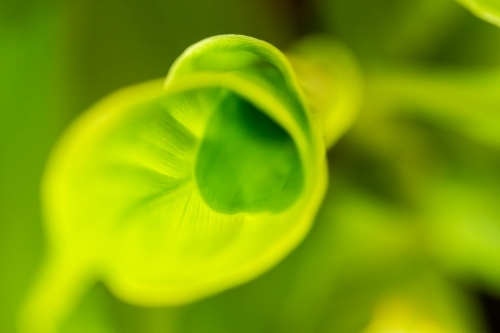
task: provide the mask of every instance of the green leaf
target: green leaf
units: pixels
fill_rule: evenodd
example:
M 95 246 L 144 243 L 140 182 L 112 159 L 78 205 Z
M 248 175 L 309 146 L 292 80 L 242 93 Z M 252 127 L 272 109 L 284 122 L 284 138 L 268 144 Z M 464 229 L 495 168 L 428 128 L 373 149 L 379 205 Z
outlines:
M 423 332 L 430 333 L 453 332 L 460 333 L 487 332 L 486 328 L 480 317 L 480 310 L 476 301 L 467 293 L 437 274 L 430 272 L 423 272 L 406 281 L 391 286 L 379 300 L 374 308 L 371 321 L 362 333 L 403 332 Z
M 287 54 L 298 75 L 300 83 L 307 97 L 308 102 L 312 110 L 322 122 L 325 143 L 327 147 L 331 147 L 352 125 L 356 119 L 363 100 L 363 82 L 361 72 L 356 58 L 350 49 L 344 44 L 325 35 L 312 35 L 297 41 L 287 53 Z
M 323 27 L 329 33 L 336 36 L 345 42 L 363 59 L 372 61 L 378 58 L 395 57 L 407 59 L 433 52 L 443 43 L 443 38 L 454 28 L 458 10 L 456 5 L 453 1 L 445 0 L 380 0 L 376 1 L 356 0 L 338 0 L 334 1 L 317 0 L 317 14 L 322 20 Z
M 500 3 L 496 0 L 456 0 L 460 3 L 466 7 L 472 12 L 479 17 L 486 21 L 498 26 L 500 26 Z
M 430 192 L 425 201 L 425 217 L 429 234 L 428 241 L 431 252 L 440 264 L 450 273 L 462 280 L 474 285 L 478 284 L 496 294 L 500 291 L 500 269 L 497 264 L 500 260 L 500 211 L 498 207 L 498 189 L 493 186 L 497 184 L 491 180 L 495 178 L 491 175 L 482 181 L 473 180 L 469 177 L 460 179 L 442 179 L 436 182 L 436 187 Z
M 278 262 L 300 242 L 309 229 L 321 202 L 327 183 L 325 152 L 321 130 L 307 108 L 293 71 L 283 54 L 267 43 L 249 37 L 229 35 L 210 38 L 190 47 L 174 64 L 163 88 L 160 80 L 125 89 L 107 98 L 92 108 L 69 129 L 57 146 L 48 164 L 43 185 L 43 203 L 51 249 L 46 269 L 25 310 L 25 331 L 51 332 L 74 305 L 88 284 L 97 279 L 102 279 L 119 298 L 135 304 L 152 306 L 188 303 L 250 280 Z
M 500 105 L 500 99 L 498 94 L 499 70 L 470 69 L 454 70 L 439 68 L 428 68 L 420 66 L 397 64 L 399 65 L 376 65 L 367 71 L 366 105 L 370 106 L 365 113 L 370 113 L 374 116 L 409 116 L 414 119 L 423 119 L 440 127 L 449 129 L 489 146 L 499 147 L 500 143 L 499 121 L 498 112 Z

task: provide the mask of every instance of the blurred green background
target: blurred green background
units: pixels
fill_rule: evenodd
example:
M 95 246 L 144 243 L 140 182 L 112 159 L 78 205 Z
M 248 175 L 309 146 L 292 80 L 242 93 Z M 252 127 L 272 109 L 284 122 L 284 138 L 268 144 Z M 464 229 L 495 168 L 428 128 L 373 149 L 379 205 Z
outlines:
M 351 0 L 242 0 L 238 1 L 164 0 L 77 0 L 73 1 L 39 0 L 28 1 L 0 0 L 0 332 L 14 332 L 17 312 L 41 262 L 45 247 L 40 210 L 39 185 L 45 161 L 58 136 L 69 122 L 99 99 L 121 87 L 164 76 L 175 59 L 186 47 L 208 36 L 228 33 L 249 35 L 264 40 L 283 50 L 296 39 L 311 32 L 326 32 L 341 39 L 354 50 L 362 65 L 376 62 L 417 64 L 426 68 L 440 67 L 479 70 L 496 69 L 500 64 L 500 30 L 476 18 L 451 0 Z M 398 131 L 368 145 L 359 134 L 348 135 L 330 154 L 332 186 L 327 202 L 334 202 L 323 209 L 318 224 L 301 248 L 271 272 L 247 285 L 191 306 L 172 309 L 141 309 L 124 304 L 114 299 L 102 285 L 97 285 L 81 303 L 66 325 L 66 332 L 322 332 L 362 332 L 369 319 L 378 288 L 370 285 L 390 285 L 419 295 L 433 289 L 450 295 L 452 307 L 470 297 L 438 286 L 446 284 L 438 274 L 419 267 L 430 265 L 413 242 L 413 227 L 394 222 L 413 219 L 399 216 L 408 184 L 398 178 L 398 164 L 391 159 L 398 147 L 384 150 L 376 145 L 399 140 Z M 436 157 L 436 164 L 452 165 L 468 176 L 474 172 L 498 174 L 497 148 L 482 148 L 460 135 L 410 117 L 399 122 L 412 133 L 433 133 L 431 153 L 424 144 L 423 160 Z M 421 275 L 431 289 L 421 293 L 411 280 Z M 373 232 L 365 226 L 349 231 L 356 224 L 372 220 L 375 226 Z M 344 262 L 378 263 L 373 267 L 355 268 Z M 363 250 L 355 249 L 364 243 L 373 257 L 365 258 Z M 458 310 L 473 313 L 471 322 L 480 318 L 466 305 Z M 349 274 L 336 274 L 337 267 L 349 267 Z M 343 254 L 336 256 L 314 256 L 325 251 Z M 356 236 L 343 245 L 343 233 Z M 352 202 L 368 202 L 361 211 Z M 495 178 L 484 176 L 484 183 L 496 182 Z M 472 155 L 479 165 L 468 164 Z M 448 152 L 445 163 L 440 151 Z M 396 217 L 390 207 L 398 206 Z M 416 141 L 406 137 L 411 146 Z M 482 161 L 491 167 L 484 170 Z M 408 241 L 392 242 L 407 237 Z M 367 282 L 361 277 L 371 275 Z

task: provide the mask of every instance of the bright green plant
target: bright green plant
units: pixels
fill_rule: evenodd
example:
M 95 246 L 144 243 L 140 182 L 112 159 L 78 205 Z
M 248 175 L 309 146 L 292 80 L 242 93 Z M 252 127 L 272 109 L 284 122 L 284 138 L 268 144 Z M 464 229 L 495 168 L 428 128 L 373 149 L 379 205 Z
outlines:
M 53 332 L 91 284 L 98 279 L 104 281 L 117 297 L 135 304 L 151 306 L 184 304 L 211 295 L 249 280 L 273 266 L 301 241 L 309 229 L 323 198 L 327 182 L 325 142 L 330 146 L 352 123 L 357 106 L 343 101 L 343 95 L 359 94 L 358 72 L 355 65 L 341 46 L 332 46 L 350 67 L 339 72 L 322 59 L 313 58 L 304 66 L 327 67 L 325 77 L 351 77 L 352 84 L 339 93 L 340 100 L 322 104 L 314 101 L 324 96 L 317 94 L 306 98 L 294 71 L 285 56 L 271 45 L 249 37 L 229 35 L 206 39 L 188 49 L 173 65 L 165 83 L 159 80 L 124 89 L 99 103 L 73 124 L 58 144 L 48 164 L 43 184 L 43 203 L 50 250 L 42 275 L 25 308 L 21 325 L 26 332 Z M 299 49 L 293 59 L 303 65 L 307 58 Z
M 424 332 L 478 333 L 484 331 L 474 300 L 453 283 L 457 281 L 479 284 L 496 293 L 500 288 L 498 219 L 496 179 L 497 163 L 491 151 L 499 148 L 497 70 L 435 69 L 424 61 L 462 13 L 453 1 L 426 0 L 376 3 L 377 14 L 364 0 L 341 0 L 326 4 L 337 17 L 328 20 L 363 59 L 363 79 L 352 55 L 343 45 L 318 36 L 306 38 L 289 49 L 285 56 L 267 43 L 243 36 L 222 36 L 206 39 L 187 50 L 173 66 L 166 80 L 158 80 L 122 90 L 96 105 L 72 126 L 58 144 L 47 167 L 43 188 L 44 210 L 50 249 L 44 270 L 23 311 L 21 326 L 24 332 L 54 332 L 70 315 L 68 332 L 83 330 L 121 332 L 100 313 L 107 296 L 87 299 L 83 310 L 70 316 L 80 299 L 96 281 L 103 281 L 117 299 L 139 306 L 186 306 L 174 309 L 159 309 L 156 314 L 175 317 L 171 312 L 192 315 L 176 318 L 178 326 L 172 332 L 226 332 L 233 314 L 248 331 L 373 333 L 414 328 Z M 364 112 L 331 161 L 340 161 L 340 169 L 329 166 L 334 179 L 312 235 L 289 260 L 261 279 L 225 294 L 220 292 L 246 283 L 273 267 L 301 242 L 311 226 L 327 186 L 325 153 L 352 125 L 361 107 Z M 486 20 L 499 25 L 498 12 L 493 2 L 458 1 Z M 138 321 L 147 322 L 152 311 L 143 309 Z M 443 144 L 442 137 L 451 136 L 453 143 Z M 117 307 L 117 317 L 129 317 Z M 411 60 L 421 58 L 418 66 Z

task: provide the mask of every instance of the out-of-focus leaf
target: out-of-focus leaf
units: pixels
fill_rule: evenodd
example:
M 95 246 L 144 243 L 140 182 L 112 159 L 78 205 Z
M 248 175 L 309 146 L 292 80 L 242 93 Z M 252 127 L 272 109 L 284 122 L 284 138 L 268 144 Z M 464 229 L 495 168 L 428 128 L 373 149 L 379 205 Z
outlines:
M 415 218 L 421 219 L 422 247 L 442 271 L 471 285 L 481 287 L 496 293 L 500 290 L 500 271 L 495 263 L 500 262 L 500 212 L 497 201 L 499 195 L 498 184 L 500 180 L 498 173 L 500 162 L 498 148 L 484 145 L 456 132 L 436 127 L 432 127 L 423 121 L 419 124 L 401 120 L 402 115 L 408 114 L 400 113 L 399 122 L 395 119 L 376 122 L 369 119 L 353 131 L 361 147 L 371 152 L 378 152 L 378 159 L 387 159 L 393 167 L 393 182 L 398 182 L 405 191 L 406 200 L 418 213 Z
M 293 45 L 287 54 L 299 76 L 299 81 L 307 96 L 307 100 L 313 110 L 322 121 L 325 143 L 328 148 L 341 137 L 352 125 L 358 114 L 363 98 L 363 82 L 361 70 L 353 53 L 347 46 L 342 43 L 324 35 L 313 35 L 302 39 Z
M 328 32 L 346 42 L 361 58 L 371 61 L 375 58 L 386 57 L 396 57 L 413 58 L 432 53 L 436 47 L 456 26 L 458 13 L 456 6 L 452 1 L 444 0 L 379 0 L 375 1 L 355 0 L 339 0 L 335 1 L 323 0 L 316 0 L 318 14 Z
M 321 129 L 309 112 L 293 72 L 284 55 L 267 43 L 245 36 L 221 36 L 205 40 L 188 49 L 173 66 L 163 90 L 160 80 L 121 91 L 101 102 L 76 122 L 62 138 L 48 165 L 43 188 L 45 214 L 52 251 L 45 272 L 26 309 L 24 317 L 27 331 L 50 332 L 74 305 L 80 295 L 94 279 L 103 279 L 117 296 L 133 303 L 147 305 L 180 304 L 193 301 L 247 281 L 275 264 L 301 241 L 311 225 L 326 188 L 326 161 Z
M 424 272 L 409 279 L 393 285 L 379 298 L 375 305 L 370 323 L 361 333 L 377 333 L 394 332 L 409 333 L 413 332 L 432 333 L 461 333 L 486 332 L 479 310 L 478 306 L 471 296 L 434 273 Z
M 436 186 L 425 199 L 425 218 L 428 223 L 430 249 L 438 261 L 446 270 L 464 281 L 477 287 L 489 290 L 494 293 L 500 293 L 500 269 L 497 263 L 500 262 L 500 211 L 498 205 L 499 192 L 491 178 L 480 181 L 470 179 L 440 179 L 435 181 Z
M 458 70 L 423 68 L 401 65 L 390 67 L 374 67 L 367 71 L 367 105 L 374 114 L 379 113 L 394 116 L 409 116 L 415 119 L 423 119 L 440 127 L 453 130 L 481 143 L 498 147 L 500 143 L 500 133 L 498 129 L 500 122 L 500 102 L 499 93 L 500 73 L 498 69 L 488 70 Z
M 496 0 L 456 0 L 460 3 L 466 7 L 479 17 L 495 25 L 500 26 L 500 3 Z

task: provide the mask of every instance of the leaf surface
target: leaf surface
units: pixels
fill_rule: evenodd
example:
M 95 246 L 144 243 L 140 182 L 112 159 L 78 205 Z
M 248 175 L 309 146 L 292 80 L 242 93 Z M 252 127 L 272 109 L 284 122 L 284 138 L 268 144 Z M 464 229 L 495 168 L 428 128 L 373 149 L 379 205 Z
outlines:
M 79 266 L 91 278 L 104 280 L 117 296 L 134 304 L 147 305 L 171 305 L 191 302 L 247 281 L 273 266 L 297 245 L 308 231 L 321 202 L 327 184 L 325 153 L 321 130 L 308 110 L 294 74 L 284 55 L 269 44 L 249 37 L 229 35 L 210 38 L 188 49 L 173 66 L 165 84 L 159 80 L 124 89 L 98 103 L 69 129 L 56 148 L 48 165 L 43 186 L 44 208 L 52 252 L 49 261 L 58 262 L 48 276 L 55 276 L 66 267 Z M 44 318 L 59 316 L 42 307 L 44 295 L 35 293 L 31 311 Z M 50 297 L 70 297 L 54 287 Z M 51 279 L 42 279 L 38 290 L 48 290 L 44 284 Z

